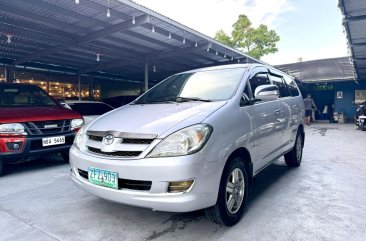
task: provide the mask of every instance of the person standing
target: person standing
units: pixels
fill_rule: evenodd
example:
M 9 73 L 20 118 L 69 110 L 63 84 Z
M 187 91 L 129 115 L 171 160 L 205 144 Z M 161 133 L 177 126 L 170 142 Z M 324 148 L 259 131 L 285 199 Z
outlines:
M 305 113 L 305 124 L 310 125 L 310 122 L 313 110 L 313 106 L 316 110 L 317 108 L 310 94 L 308 94 L 306 99 L 304 99 Z

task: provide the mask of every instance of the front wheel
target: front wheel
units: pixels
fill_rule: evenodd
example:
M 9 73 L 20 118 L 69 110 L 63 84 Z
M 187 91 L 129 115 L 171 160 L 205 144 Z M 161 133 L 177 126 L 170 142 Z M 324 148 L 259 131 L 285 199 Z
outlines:
M 284 156 L 285 160 L 286 163 L 288 167 L 299 167 L 301 163 L 303 150 L 303 139 L 304 141 L 303 134 L 299 131 L 298 131 L 295 144 L 292 150 Z
M 0 176 L 1 176 L 3 172 L 3 168 L 4 164 L 2 160 L 0 158 Z
M 244 164 L 244 160 L 239 157 L 235 157 L 230 163 L 224 170 L 220 183 L 219 192 L 217 201 L 216 205 L 205 210 L 206 215 L 209 220 L 222 225 L 231 226 L 237 223 L 240 219 L 243 213 L 245 205 L 247 200 L 249 184 L 248 186 L 248 175 Z

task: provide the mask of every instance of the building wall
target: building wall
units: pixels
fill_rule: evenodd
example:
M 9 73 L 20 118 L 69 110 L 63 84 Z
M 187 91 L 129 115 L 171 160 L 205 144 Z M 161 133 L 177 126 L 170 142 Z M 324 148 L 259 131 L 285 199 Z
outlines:
M 353 119 L 353 117 L 355 114 L 356 109 L 357 105 L 355 103 L 355 90 L 366 90 L 366 81 L 360 81 L 358 85 L 356 82 L 335 82 L 334 85 L 334 99 L 335 107 L 334 111 L 337 112 L 341 112 L 345 114 L 348 119 L 349 120 Z M 343 95 L 343 98 L 337 98 L 337 92 L 340 92 L 338 91 L 342 91 Z

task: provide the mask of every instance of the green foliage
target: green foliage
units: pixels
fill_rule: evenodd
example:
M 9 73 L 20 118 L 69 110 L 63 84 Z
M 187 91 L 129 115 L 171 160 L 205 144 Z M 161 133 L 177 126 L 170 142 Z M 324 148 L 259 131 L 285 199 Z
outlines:
M 233 28 L 231 36 L 227 35 L 223 30 L 219 30 L 215 35 L 215 39 L 222 43 L 234 48 L 238 49 L 244 52 L 253 57 L 258 59 L 267 54 L 274 53 L 278 51 L 276 45 L 280 38 L 274 30 L 269 30 L 267 26 L 262 24 L 256 28 L 251 27 L 252 24 L 248 17 L 244 15 L 239 15 L 238 20 L 233 24 Z

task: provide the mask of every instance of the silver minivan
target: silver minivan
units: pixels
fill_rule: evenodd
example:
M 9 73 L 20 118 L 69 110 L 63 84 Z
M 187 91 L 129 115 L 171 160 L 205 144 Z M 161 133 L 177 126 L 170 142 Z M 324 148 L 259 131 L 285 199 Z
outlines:
M 301 162 L 305 136 L 304 129 L 304 104 L 298 88 L 291 77 L 271 67 L 259 64 L 238 64 L 212 67 L 184 72 L 169 77 L 129 104 L 103 115 L 81 129 L 78 133 L 70 151 L 71 179 L 81 188 L 97 196 L 120 203 L 169 212 L 186 212 L 204 209 L 208 218 L 212 221 L 229 226 L 233 225 L 240 220 L 248 197 L 248 191 L 252 183 L 253 177 L 279 157 L 284 156 L 287 166 L 298 167 Z

